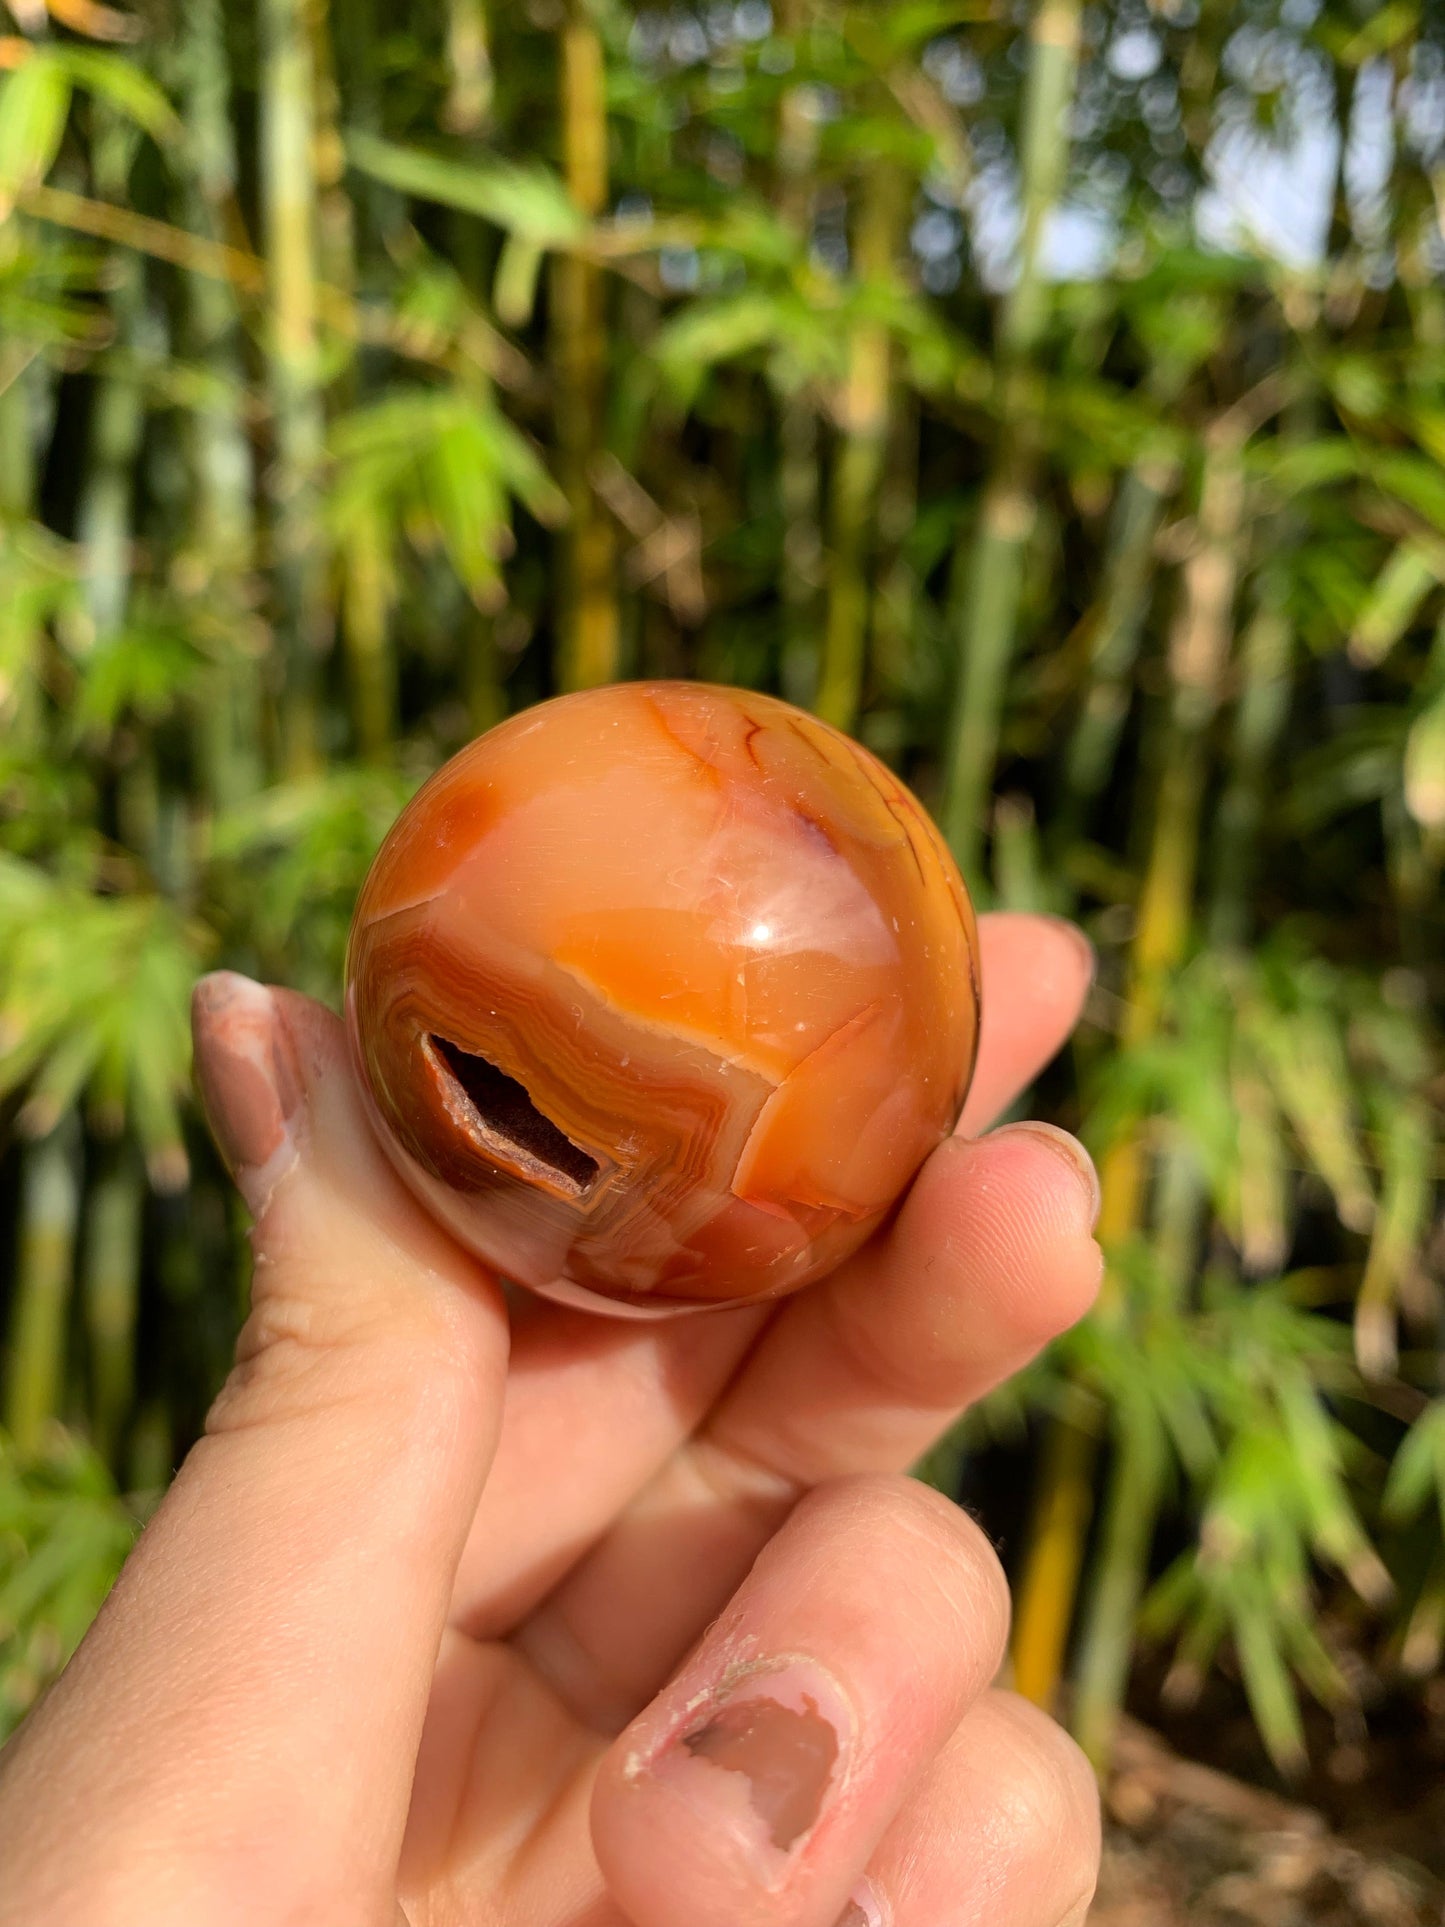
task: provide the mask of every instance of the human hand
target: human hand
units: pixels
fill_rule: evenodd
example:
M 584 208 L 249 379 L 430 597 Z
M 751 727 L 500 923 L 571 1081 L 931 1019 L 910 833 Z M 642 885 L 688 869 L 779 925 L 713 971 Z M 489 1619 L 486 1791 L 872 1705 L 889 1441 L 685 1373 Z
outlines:
M 829 1279 L 783 1304 L 638 1326 L 526 1301 L 509 1310 L 494 1279 L 422 1214 L 369 1134 L 337 1020 L 309 1000 L 221 973 L 196 993 L 197 1066 L 217 1137 L 255 1216 L 253 1305 L 226 1388 L 80 1652 L 0 1760 L 0 1927 L 229 1927 L 230 1922 L 462 1927 L 1059 1927 L 1084 1920 L 1097 1863 L 1097 1802 L 1089 1769 L 1051 1721 L 990 1683 L 1002 1658 L 1008 1599 L 994 1553 L 963 1512 L 900 1474 L 964 1408 L 1085 1311 L 1099 1283 L 1093 1172 L 1071 1139 L 1037 1124 L 975 1137 L 1055 1052 L 1076 1020 L 1088 982 L 1087 947 L 1063 924 L 1006 914 L 981 920 L 985 1013 L 980 1062 L 959 1135 L 932 1154 L 895 1220 Z

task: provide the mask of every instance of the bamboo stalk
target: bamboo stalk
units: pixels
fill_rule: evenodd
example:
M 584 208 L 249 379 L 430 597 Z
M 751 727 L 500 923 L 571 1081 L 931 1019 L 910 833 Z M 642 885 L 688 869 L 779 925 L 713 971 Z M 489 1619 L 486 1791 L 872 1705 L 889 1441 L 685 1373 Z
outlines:
M 194 549 L 235 636 L 245 625 L 255 540 L 252 457 L 242 401 L 245 379 L 238 294 L 231 279 L 192 270 L 186 280 L 188 343 L 197 360 L 214 374 L 219 405 L 189 419 L 189 462 L 194 484 L 193 515 Z M 183 16 L 180 50 L 181 90 L 192 163 L 186 198 L 188 222 L 219 244 L 235 194 L 237 167 L 224 17 L 220 0 L 191 0 Z M 237 647 L 215 675 L 214 700 L 203 704 L 198 723 L 204 779 L 214 808 L 234 807 L 260 786 L 263 697 L 259 660 Z
M 1144 1420 L 1115 1427 L 1116 1446 L 1108 1481 L 1100 1540 L 1094 1564 L 1095 1580 L 1079 1642 L 1080 1653 L 1070 1724 L 1075 1738 L 1097 1768 L 1107 1763 L 1116 1719 L 1126 1689 L 1142 1580 L 1147 1566 L 1164 1485 L 1165 1465 L 1161 1441 Z M 1072 1477 L 1079 1479 L 1083 1468 L 1075 1467 Z
M 1099 1415 L 1076 1386 L 1065 1385 L 1065 1408 L 1051 1419 L 1045 1431 L 1038 1470 L 1036 1492 L 1023 1564 L 1024 1583 L 1017 1589 L 1011 1657 L 1014 1690 L 1040 1706 L 1052 1707 L 1063 1670 L 1071 1613 L 1059 1610 L 1059 1601 L 1071 1602 L 1076 1594 L 1093 1505 L 1092 1476 L 1098 1448 Z
M 1086 689 L 1065 756 L 1063 793 L 1054 837 L 1060 852 L 1072 847 L 1089 807 L 1107 783 L 1127 715 L 1132 675 L 1150 602 L 1153 550 L 1165 504 L 1177 481 L 1177 466 L 1158 457 L 1143 458 L 1124 474 L 1115 503 L 1096 622 L 1091 641 Z
M 351 687 L 353 714 L 361 755 L 375 764 L 389 760 L 395 728 L 395 663 L 390 645 L 389 624 L 395 598 L 394 570 L 389 535 L 378 515 L 368 516 L 368 527 L 353 531 L 345 547 L 342 593 L 343 629 Z
M 1160 1507 L 1164 1498 L 1167 1461 L 1160 1424 L 1145 1402 L 1141 1412 L 1122 1411 L 1115 1420 L 1115 1456 L 1109 1472 L 1101 1537 L 1081 1630 L 1070 1725 L 1082 1749 L 1100 1769 L 1108 1764 L 1116 1720 L 1126 1692 L 1136 1622 Z M 1183 1298 L 1196 1263 L 1205 1214 L 1205 1195 L 1201 1174 L 1190 1147 L 1176 1133 L 1160 1161 L 1154 1258 L 1164 1294 L 1176 1300 Z
M 134 1352 L 139 1278 L 143 1183 L 135 1158 L 127 1145 L 110 1154 L 101 1177 L 91 1187 L 87 1201 L 83 1287 L 91 1367 L 91 1428 L 96 1448 L 107 1461 L 115 1466 L 117 1446 L 133 1400 Z
M 22 1456 L 38 1451 L 51 1421 L 57 1416 L 64 1377 L 67 1313 L 72 1284 L 74 1250 L 80 1199 L 79 1134 L 73 1115 L 69 1115 L 45 1138 L 26 1147 L 23 1159 L 19 1258 L 14 1290 L 3 1421 Z
M 1047 320 L 1049 294 L 1042 272 L 1041 246 L 1047 220 L 1063 185 L 1070 144 L 1068 114 L 1077 67 L 1083 0 L 1037 0 L 1032 19 L 1020 138 L 1021 227 L 1016 278 L 1003 302 L 998 323 L 999 411 L 997 442 L 972 544 L 956 575 L 948 628 L 958 639 L 959 668 L 946 746 L 946 780 L 940 823 L 966 875 L 976 875 L 1022 595 L 1026 548 L 1036 520 L 1031 481 L 1036 426 L 1027 370 Z
M 0 516 L 19 519 L 30 516 L 34 500 L 36 477 L 34 439 L 31 416 L 33 382 L 38 371 L 30 351 L 14 343 L 8 363 L 0 363 Z
M 495 616 L 489 611 L 481 611 L 468 599 L 462 609 L 464 690 L 470 726 L 474 734 L 482 734 L 504 718 L 507 712 L 506 694 L 503 687 L 501 654 L 497 644 Z
M 1240 652 L 1241 688 L 1234 718 L 1229 777 L 1219 804 L 1214 836 L 1214 884 L 1209 923 L 1210 942 L 1225 948 L 1245 943 L 1254 906 L 1254 886 L 1259 854 L 1259 832 L 1265 816 L 1270 763 L 1289 715 L 1294 634 L 1287 612 L 1287 590 L 1281 570 L 1267 571 L 1257 607 L 1242 637 Z
M 805 706 L 815 701 L 819 676 L 818 600 L 823 581 L 822 501 L 818 413 L 814 398 L 803 386 L 794 386 L 782 394 L 779 417 L 779 503 L 782 520 L 782 638 L 780 678 L 784 695 Z M 813 174 L 819 143 L 818 127 L 806 85 L 786 86 L 779 102 L 775 191 L 780 222 L 792 231 L 800 251 L 807 247 L 813 220 Z M 795 66 L 810 25 L 813 0 L 779 0 L 776 18 L 779 35 L 794 51 Z
M 1228 414 L 1216 421 L 1207 437 L 1194 551 L 1185 563 L 1180 610 L 1170 635 L 1169 667 L 1172 692 L 1159 759 L 1153 835 L 1140 902 L 1120 1044 L 1124 1051 L 1140 1049 L 1153 1037 L 1161 1019 L 1168 982 L 1185 949 L 1196 873 L 1208 756 L 1206 732 L 1219 704 L 1227 662 L 1244 502 L 1242 419 Z M 1048 1461 L 1037 1505 L 1040 1520 L 1019 1589 L 1014 1656 L 1019 1688 L 1047 1707 L 1055 1698 L 1082 1559 L 1083 1528 L 1076 1507 L 1062 1510 L 1049 1485 L 1074 1493 L 1091 1491 L 1098 1442 L 1073 1429 Z M 1097 1573 L 1080 1671 L 1083 1737 L 1097 1765 L 1106 1757 L 1120 1687 L 1119 1654 L 1128 1647 L 1158 1495 L 1114 1489 L 1135 1470 L 1123 1459 L 1115 1466 L 1108 1502 L 1110 1520 L 1128 1505 L 1143 1513 L 1109 1540 Z M 1135 1233 L 1142 1219 L 1149 1168 L 1145 1140 L 1136 1128 L 1122 1133 L 1102 1160 L 1099 1239 L 1107 1255 L 1118 1251 Z M 1124 1316 L 1118 1273 L 1110 1266 L 1098 1314 L 1107 1321 Z
M 77 536 L 84 560 L 85 600 L 97 643 L 113 638 L 125 621 L 131 590 L 135 552 L 134 499 L 147 410 L 140 371 L 163 363 L 166 344 L 159 314 L 148 306 L 143 260 L 120 248 L 112 255 L 110 308 L 116 341 L 121 351 L 99 380 L 93 405 L 86 472 L 77 515 Z M 116 774 L 116 811 L 122 839 L 154 869 L 160 798 L 160 781 L 153 737 L 146 733 Z M 92 148 L 92 167 L 103 192 L 117 198 L 125 193 L 137 142 L 134 128 L 98 108 Z
M 878 584 L 874 598 L 871 652 L 875 668 L 883 687 L 896 692 L 912 687 L 916 673 L 916 650 L 920 583 L 907 544 L 918 514 L 919 406 L 912 392 L 899 383 L 891 413 L 890 443 L 878 496 Z
M 389 761 L 396 730 L 397 671 L 391 627 L 396 588 L 391 533 L 374 514 L 369 529 L 353 531 L 341 555 L 341 625 L 353 727 L 362 758 L 377 765 Z M 318 190 L 318 253 L 324 284 L 352 290 L 357 278 L 355 224 L 351 199 L 344 188 L 345 152 L 339 126 L 340 100 L 327 12 L 313 5 L 309 18 L 313 64 L 317 76 L 315 153 Z M 371 27 L 369 0 L 332 0 L 338 33 L 370 45 Z M 337 399 L 341 407 L 350 399 L 354 382 L 349 379 Z
M 869 318 L 854 326 L 849 353 L 849 368 L 839 410 L 840 446 L 833 472 L 827 609 L 820 684 L 815 707 L 821 717 L 846 731 L 854 729 L 863 686 L 868 625 L 868 581 L 877 503 L 889 436 L 892 345 L 885 323 Z M 884 282 L 892 275 L 906 203 L 904 178 L 898 168 L 876 159 L 864 178 L 854 251 L 859 282 L 865 286 Z
M 313 78 L 313 170 L 316 186 L 316 258 L 318 282 L 351 292 L 357 283 L 354 206 L 345 184 L 347 161 L 341 130 L 342 109 L 333 42 L 333 18 L 337 32 L 348 35 L 356 30 L 363 41 L 368 37 L 364 18 L 368 10 L 366 0 L 308 0 L 305 10 Z
M 491 116 L 493 89 L 490 31 L 486 0 L 447 0 L 447 50 L 449 89 L 442 116 L 444 124 L 455 134 L 476 136 L 486 128 Z
M 77 532 L 84 559 L 87 604 L 96 636 L 102 640 L 114 634 L 124 618 L 131 583 L 133 541 L 132 514 L 136 464 L 144 431 L 144 401 L 137 375 L 119 357 L 100 380 L 94 401 L 85 481 L 78 510 Z M 133 255 L 118 249 L 112 259 L 113 290 L 110 304 L 117 345 L 140 352 L 148 345 L 142 342 L 145 314 L 145 290 L 141 261 Z M 92 149 L 96 178 L 107 193 L 123 194 L 137 141 L 133 129 L 97 109 L 98 126 Z
M 821 491 L 817 411 L 811 398 L 802 389 L 784 395 L 780 413 L 779 498 L 783 524 L 781 597 L 783 612 L 783 638 L 780 667 L 783 691 L 793 701 L 806 706 L 814 700 L 819 670 L 817 603 L 822 580 Z
M 1248 941 L 1259 855 L 1259 833 L 1265 817 L 1269 769 L 1288 718 L 1295 639 L 1289 608 L 1291 583 L 1283 557 L 1298 545 L 1302 532 L 1297 511 L 1288 507 L 1278 514 L 1260 548 L 1270 557 L 1255 587 L 1254 606 L 1239 647 L 1238 690 L 1228 755 L 1228 775 L 1215 819 L 1207 929 L 1211 943 L 1228 949 Z M 1281 424 L 1285 446 L 1306 446 L 1320 434 L 1319 395 L 1311 389 L 1291 399 Z
M 45 376 L 30 345 L 16 342 L 8 358 L 0 354 L 0 570 L 8 565 L 7 549 L 22 537 L 22 526 L 35 515 L 37 482 L 36 437 L 33 415 L 36 385 Z M 0 734 L 13 752 L 24 752 L 43 743 L 45 706 L 41 665 L 44 646 L 42 624 L 34 619 L 24 622 L 24 641 L 8 650 L 12 672 L 0 677 Z
M 321 657 L 329 640 L 319 487 L 324 444 L 324 417 L 317 331 L 318 287 L 317 258 L 316 96 L 311 9 L 323 0 L 261 0 L 261 167 L 264 220 L 272 310 L 267 350 L 275 452 L 268 480 L 272 516 L 277 628 L 284 672 L 280 703 L 283 760 L 290 774 L 303 775 L 317 767 Z
M 559 478 L 570 507 L 562 538 L 562 597 L 559 627 L 561 684 L 568 690 L 614 681 L 620 670 L 620 627 L 615 578 L 615 542 L 612 524 L 595 490 L 592 470 L 605 448 L 604 424 L 607 345 L 602 274 L 594 262 L 563 254 L 553 267 L 553 338 Z M 587 0 L 569 0 L 561 41 L 561 102 L 565 180 L 574 203 L 590 219 L 604 211 L 608 190 L 606 75 L 602 43 Z

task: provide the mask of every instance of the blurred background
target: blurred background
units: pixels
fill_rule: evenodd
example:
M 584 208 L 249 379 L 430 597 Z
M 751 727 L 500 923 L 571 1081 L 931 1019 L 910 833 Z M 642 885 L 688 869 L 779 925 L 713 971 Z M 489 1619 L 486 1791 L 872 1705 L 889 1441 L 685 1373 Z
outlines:
M 350 905 L 371 854 L 403 800 L 438 762 L 498 718 L 560 690 L 630 675 L 703 677 L 778 691 L 859 735 L 912 783 L 942 823 L 979 902 L 1077 916 L 1100 949 L 1100 977 L 1082 1030 L 1030 1106 L 1083 1133 L 1102 1167 L 1108 1280 L 1097 1315 L 921 1468 L 981 1512 L 1017 1590 L 1016 1680 L 1069 1721 L 1111 1784 L 1116 1920 L 1163 1923 L 1178 1896 L 1137 1900 L 1161 1841 L 1191 1880 L 1188 1920 L 1439 1920 L 1445 1859 L 1445 1231 L 1440 1220 L 1445 984 L 1445 17 L 1425 0 L 767 0 L 631 8 L 617 0 L 145 0 L 9 0 L 0 39 L 0 1732 L 14 1724 L 70 1651 L 208 1406 L 246 1304 L 245 1228 L 190 1099 L 186 1000 L 196 974 L 223 963 L 336 1000 Z M 1212 1796 L 1314 1844 L 1300 1867 L 1198 1846 Z M 1182 1767 L 1138 1722 L 1267 1794 Z

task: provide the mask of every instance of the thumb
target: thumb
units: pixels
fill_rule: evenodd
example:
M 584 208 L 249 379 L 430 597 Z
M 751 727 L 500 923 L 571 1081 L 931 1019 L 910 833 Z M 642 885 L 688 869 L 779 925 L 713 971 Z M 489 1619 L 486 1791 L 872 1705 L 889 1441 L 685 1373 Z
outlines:
M 200 983 L 193 1006 L 198 1076 L 217 1140 L 255 1216 L 253 1304 L 230 1379 L 92 1633 L 19 1743 L 22 1756 L 0 1789 L 42 1788 L 43 1819 L 17 1814 L 15 1798 L 0 1799 L 0 1860 L 12 1874 L 42 1838 L 80 1840 L 112 1897 L 125 1893 L 123 1869 L 161 1865 L 180 1918 L 229 1919 L 222 1896 L 235 1895 L 249 1920 L 306 1914 L 323 1899 L 338 1919 L 394 1921 L 394 1876 L 419 1736 L 457 1563 L 495 1447 L 506 1367 L 507 1319 L 497 1284 L 426 1217 L 392 1172 L 367 1125 L 339 1022 L 312 1001 L 221 972 Z M 69 1846 L 67 1886 L 83 1873 Z M 76 1919 L 115 1917 L 98 1905 Z M 56 1801 L 84 1818 L 69 1826 Z

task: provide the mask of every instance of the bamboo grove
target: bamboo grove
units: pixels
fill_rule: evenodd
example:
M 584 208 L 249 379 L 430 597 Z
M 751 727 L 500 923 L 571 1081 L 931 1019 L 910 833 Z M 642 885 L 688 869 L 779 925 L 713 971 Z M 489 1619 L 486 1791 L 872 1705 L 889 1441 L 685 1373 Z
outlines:
M 17 1719 L 78 1637 L 217 1386 L 246 1298 L 244 1228 L 190 1100 L 186 1005 L 195 975 L 222 962 L 335 999 L 351 896 L 397 806 L 439 760 L 498 717 L 558 690 L 628 675 L 696 676 L 775 689 L 857 732 L 925 795 L 983 902 L 1075 915 L 1097 942 L 1100 974 L 1084 1027 L 1033 1101 L 1085 1134 L 1102 1168 L 1108 1281 L 1096 1316 L 929 1460 L 1001 1533 L 1017 1591 L 1016 1680 L 1067 1715 L 1101 1764 L 1139 1653 L 1177 1705 L 1221 1673 L 1240 1682 L 1277 1766 L 1437 1671 L 1445 1644 L 1445 1237 L 1439 1217 L 1445 919 L 1445 39 L 1417 0 L 767 0 L 630 9 L 617 0 L 425 0 L 399 11 L 365 0 L 12 0 L 0 57 L 0 1727 Z M 997 1470 L 1019 1502 L 989 1513 Z

